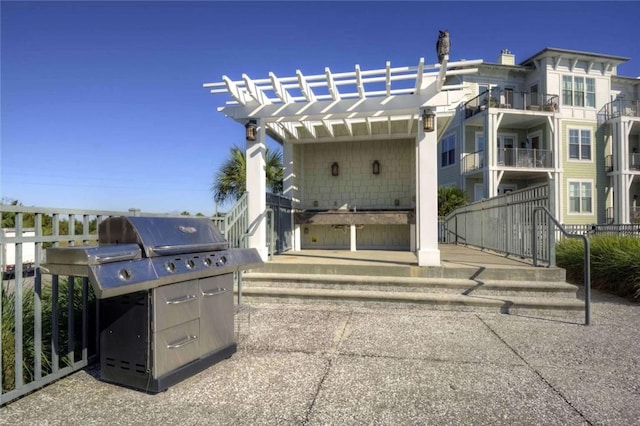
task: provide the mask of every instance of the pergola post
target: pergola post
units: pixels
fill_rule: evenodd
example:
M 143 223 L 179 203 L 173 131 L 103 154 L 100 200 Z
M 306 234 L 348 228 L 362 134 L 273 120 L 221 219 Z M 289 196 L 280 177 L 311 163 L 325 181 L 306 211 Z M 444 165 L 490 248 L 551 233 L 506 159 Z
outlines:
M 434 130 L 430 132 L 424 132 L 422 124 L 418 127 L 417 140 L 417 168 L 416 199 L 417 243 L 418 266 L 440 266 L 440 252 L 438 248 L 438 237 L 437 233 L 438 225 L 437 198 L 437 164 L 438 160 L 437 149 L 437 119 L 434 119 Z
M 266 162 L 266 136 L 265 129 L 261 120 L 256 120 L 257 124 L 257 128 L 255 141 L 246 140 L 246 189 L 248 193 L 248 205 L 249 227 L 250 234 L 248 238 L 249 247 L 257 249 L 263 261 L 268 261 L 268 250 L 266 242 L 267 225 L 266 208 L 266 174 L 265 170 Z

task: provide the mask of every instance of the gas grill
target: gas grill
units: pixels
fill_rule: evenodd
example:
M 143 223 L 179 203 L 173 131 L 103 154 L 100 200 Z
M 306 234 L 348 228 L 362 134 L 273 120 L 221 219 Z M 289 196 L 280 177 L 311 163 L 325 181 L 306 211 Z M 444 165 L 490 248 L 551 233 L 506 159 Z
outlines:
M 88 277 L 99 303 L 100 355 L 101 376 L 103 380 L 151 392 L 159 392 L 219 361 L 232 355 L 237 350 L 234 335 L 233 272 L 262 266 L 263 263 L 256 249 L 230 249 L 221 232 L 207 219 L 184 217 L 177 218 L 159 217 L 114 217 L 103 220 L 98 229 L 99 245 L 47 249 L 44 270 L 52 274 Z

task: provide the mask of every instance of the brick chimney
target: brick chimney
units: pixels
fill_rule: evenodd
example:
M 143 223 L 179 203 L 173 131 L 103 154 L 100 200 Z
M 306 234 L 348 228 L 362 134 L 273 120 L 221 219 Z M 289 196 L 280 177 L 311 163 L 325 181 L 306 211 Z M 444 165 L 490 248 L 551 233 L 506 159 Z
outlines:
M 510 50 L 506 49 L 502 49 L 500 56 L 498 58 L 498 64 L 505 65 L 515 65 L 515 56 Z

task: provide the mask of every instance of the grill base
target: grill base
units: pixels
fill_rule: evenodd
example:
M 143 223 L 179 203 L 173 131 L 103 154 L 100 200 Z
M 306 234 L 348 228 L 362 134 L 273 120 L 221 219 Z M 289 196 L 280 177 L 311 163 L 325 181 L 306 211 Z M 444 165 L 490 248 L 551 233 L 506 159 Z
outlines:
M 100 300 L 100 359 L 102 380 L 152 393 L 160 392 L 194 374 L 232 355 L 237 349 L 233 332 L 234 323 L 233 316 L 232 274 L 227 274 L 193 281 L 181 282 L 153 289 Z M 185 315 L 165 310 L 186 305 L 193 307 Z M 182 297 L 183 292 L 191 297 L 198 293 L 196 300 Z M 168 301 L 162 296 L 170 294 L 172 299 Z M 176 300 L 189 302 L 176 304 Z M 167 317 L 172 318 L 170 322 L 165 321 Z

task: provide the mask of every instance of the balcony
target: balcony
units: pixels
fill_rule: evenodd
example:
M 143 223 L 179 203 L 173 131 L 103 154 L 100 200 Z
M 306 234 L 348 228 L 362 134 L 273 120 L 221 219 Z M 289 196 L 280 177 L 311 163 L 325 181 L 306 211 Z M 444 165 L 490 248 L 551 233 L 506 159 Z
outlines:
M 640 207 L 630 207 L 629 223 L 634 224 L 640 224 Z M 614 223 L 614 207 L 606 207 L 606 223 Z
M 613 118 L 620 117 L 640 117 L 640 101 L 634 100 L 617 99 L 603 106 L 598 113 L 598 123 L 601 124 Z
M 640 153 L 629 153 L 629 171 L 640 171 Z M 613 161 L 613 155 L 605 155 L 605 172 L 611 172 L 614 170 Z
M 464 104 L 466 119 L 476 114 L 489 108 L 496 108 L 517 110 L 524 111 L 533 111 L 554 112 L 558 112 L 559 99 L 558 95 L 540 93 L 518 92 L 507 89 L 494 89 L 484 92 Z
M 464 156 L 462 162 L 463 173 L 468 173 L 484 168 L 484 152 L 485 151 L 482 150 L 471 153 Z
M 553 153 L 548 150 L 517 148 L 503 148 L 498 150 L 498 155 L 497 166 L 501 167 L 510 168 L 525 169 L 529 170 L 534 169 L 548 169 L 553 167 Z M 484 152 L 482 150 L 465 155 L 462 160 L 463 173 L 469 173 L 484 168 Z

